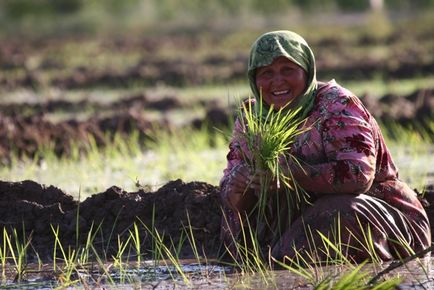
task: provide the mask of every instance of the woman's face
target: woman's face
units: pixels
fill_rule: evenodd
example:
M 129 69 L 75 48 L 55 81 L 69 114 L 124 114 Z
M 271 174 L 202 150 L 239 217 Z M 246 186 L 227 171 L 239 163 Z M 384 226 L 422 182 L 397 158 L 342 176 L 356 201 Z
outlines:
M 269 105 L 273 104 L 275 109 L 279 109 L 286 105 L 304 92 L 306 88 L 307 76 L 306 72 L 302 68 L 285 57 L 281 56 L 276 58 L 275 58 L 271 64 L 266 66 L 260 67 L 256 70 L 256 85 L 258 89 L 262 94 L 262 99 Z

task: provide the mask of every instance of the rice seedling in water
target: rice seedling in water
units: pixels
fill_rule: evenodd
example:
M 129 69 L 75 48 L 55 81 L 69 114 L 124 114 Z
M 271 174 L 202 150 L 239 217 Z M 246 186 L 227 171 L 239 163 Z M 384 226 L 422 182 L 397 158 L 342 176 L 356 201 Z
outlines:
M 134 231 L 129 230 L 131 241 L 132 239 L 133 244 L 137 257 L 137 268 L 140 268 L 141 262 L 141 247 L 139 231 L 138 227 L 136 223 L 134 223 L 133 226 Z
M 343 245 L 338 244 L 328 238 L 322 233 L 318 232 L 324 244 L 328 246 L 331 251 L 326 251 L 329 253 L 333 252 L 338 256 L 331 255 L 325 265 L 321 265 L 318 261 L 307 263 L 309 259 L 315 258 L 315 253 L 308 254 L 297 252 L 297 256 L 295 260 L 290 260 L 291 262 L 284 263 L 273 258 L 273 262 L 292 273 L 302 277 L 315 289 L 322 290 L 335 290 L 339 289 L 344 290 L 372 289 L 383 290 L 390 290 L 395 289 L 402 281 L 401 277 L 396 276 L 381 282 L 371 280 L 372 275 L 370 271 L 363 268 L 367 263 L 366 261 L 358 265 L 352 263 L 345 256 L 342 251 Z M 341 261 L 341 264 L 335 264 L 336 261 Z M 309 258 L 305 259 L 307 255 Z
M 126 241 L 122 241 L 119 235 L 118 236 L 118 250 L 115 256 L 112 256 L 114 268 L 118 270 L 119 272 L 119 277 L 120 283 L 124 283 L 126 275 L 125 274 L 125 266 L 128 262 L 123 261 L 125 251 L 129 245 L 132 236 L 130 235 Z
M 60 273 L 58 281 L 61 285 L 66 287 L 80 283 L 86 283 L 86 279 L 81 279 L 81 272 L 86 271 L 86 267 L 90 261 L 91 257 L 91 252 L 94 240 L 97 234 L 101 229 L 101 223 L 95 230 L 94 227 L 93 222 L 87 234 L 85 244 L 81 246 L 78 243 L 78 237 L 76 241 L 77 244 L 75 249 L 68 247 L 67 252 L 60 240 L 60 236 L 59 227 L 54 228 L 51 224 L 51 227 L 55 240 L 53 251 L 53 271 L 56 272 L 58 268 Z M 61 257 L 57 257 L 57 251 L 60 249 Z M 62 267 L 59 266 L 57 262 L 58 260 L 62 262 Z M 78 278 L 76 279 L 72 279 L 75 274 Z M 76 235 L 80 232 L 77 230 Z
M 267 264 L 259 247 L 259 242 L 257 238 L 256 232 L 247 221 L 247 225 L 241 224 L 241 232 L 238 238 L 235 234 L 231 234 L 232 241 L 230 246 L 226 245 L 224 246 L 227 253 L 233 262 L 231 266 L 240 271 L 242 276 L 249 276 L 259 274 L 265 285 L 273 284 L 271 263 Z M 223 212 L 223 217 L 225 222 L 228 223 L 227 218 Z M 239 220 L 243 223 L 244 218 L 242 220 L 239 212 Z
M 8 235 L 7 231 L 5 227 L 3 227 L 3 240 L 2 238 L 3 243 L 1 247 L 0 248 L 0 259 L 2 270 L 2 281 L 3 283 L 6 279 L 6 270 L 8 253 L 7 250 L 8 250 L 6 241 L 7 237 L 6 236 Z
M 379 282 L 379 278 L 386 273 L 372 277 L 377 271 L 377 267 L 383 263 L 375 251 L 370 225 L 364 226 L 358 217 L 356 217 L 359 223 L 360 231 L 362 236 L 358 238 L 356 234 L 347 229 L 349 237 L 355 240 L 359 246 L 351 246 L 344 243 L 341 238 L 341 227 L 339 215 L 333 230 L 331 236 L 318 231 L 315 233 L 320 237 L 323 247 L 318 250 L 313 241 L 313 234 L 308 225 L 306 231 L 312 241 L 310 249 L 310 253 L 300 252 L 295 249 L 296 255 L 295 259 L 287 259 L 285 263 L 272 258 L 275 263 L 291 272 L 304 278 L 316 289 L 379 289 L 377 290 L 395 289 L 404 280 L 399 275 L 395 275 L 389 279 Z M 362 263 L 358 265 L 347 256 L 347 250 L 350 249 L 362 251 L 368 254 L 369 258 Z M 318 251 L 326 255 L 326 259 L 318 260 L 315 258 Z M 411 250 L 410 246 L 404 240 L 396 241 L 401 246 L 406 247 Z M 372 262 L 369 269 L 364 268 L 368 265 L 368 261 Z M 333 232 L 337 230 L 336 234 Z
M 2 262 L 2 268 L 6 263 L 7 255 L 7 251 L 9 252 L 14 263 L 14 267 L 16 275 L 15 276 L 14 281 L 17 282 L 21 281 L 26 270 L 27 264 L 27 250 L 31 242 L 31 237 L 27 240 L 24 231 L 24 226 L 23 229 L 23 241 L 21 242 L 18 234 L 15 228 L 12 231 L 11 237 L 7 232 L 6 228 L 3 228 L 3 243 L 7 245 L 8 251 L 3 245 Z M 12 240 L 14 241 L 14 245 L 12 244 Z
M 164 234 L 160 234 L 156 228 L 150 229 L 144 222 L 140 221 L 155 243 L 154 256 L 155 261 L 160 260 L 164 263 L 173 281 L 176 281 L 176 279 L 172 272 L 171 267 L 172 266 L 187 286 L 191 286 L 192 283 L 184 271 L 179 259 L 179 249 L 180 249 L 182 245 L 181 243 L 186 240 L 181 238 L 178 247 L 175 248 L 173 240 L 171 237 L 169 237 L 172 247 L 166 247 Z M 178 250 L 174 250 L 177 248 Z M 170 263 L 169 265 L 168 260 Z
M 384 281 L 375 285 L 370 285 L 366 282 L 369 277 L 369 272 L 363 270 L 364 262 L 353 269 L 340 275 L 336 280 L 334 277 L 328 277 L 322 281 L 313 288 L 316 290 L 369 290 L 390 290 L 395 289 L 401 283 L 401 279 L 395 277 L 395 278 Z
M 108 267 L 106 267 L 105 261 L 99 256 L 98 252 L 92 244 L 91 246 L 92 250 L 94 254 L 96 260 L 98 264 L 100 271 L 104 272 L 103 273 L 96 282 L 98 283 L 99 285 L 102 280 L 102 279 L 106 278 L 111 285 L 115 285 L 115 282 L 110 273 L 110 266 Z
M 59 269 L 61 273 L 59 279 L 62 285 L 67 287 L 78 283 L 81 280 L 77 279 L 73 280 L 71 279 L 74 271 L 77 271 L 77 251 L 68 247 L 68 252 L 66 252 L 60 240 L 59 231 L 59 226 L 55 229 L 51 224 L 51 228 L 55 238 L 55 245 L 53 253 L 53 267 L 56 271 L 57 261 L 56 263 L 57 255 L 57 246 L 61 252 L 62 256 L 61 260 L 63 261 L 64 265 L 64 269 Z
M 315 260 L 315 253 L 318 249 L 312 248 L 310 255 L 301 252 L 293 264 L 284 264 L 274 260 L 269 256 L 268 264 L 259 249 L 256 235 L 254 230 L 248 222 L 242 226 L 241 241 L 235 244 L 238 255 L 233 255 L 234 266 L 241 271 L 241 275 L 227 278 L 226 283 L 236 286 L 242 285 L 248 287 L 252 282 L 251 278 L 260 278 L 260 285 L 267 288 L 279 288 L 271 260 L 290 272 L 304 278 L 311 285 L 317 289 L 379 289 L 383 290 L 392 289 L 402 281 L 396 277 L 387 281 L 377 282 L 378 279 L 370 281 L 372 271 L 366 271 L 363 265 L 355 266 L 345 256 L 345 246 L 339 238 L 340 233 L 329 235 L 318 233 L 324 243 L 329 248 L 324 247 L 324 253 L 328 253 L 329 257 L 326 267 L 322 267 L 319 261 Z M 118 251 L 111 260 L 101 259 L 93 244 L 93 239 L 100 229 L 91 230 L 87 237 L 85 245 L 81 248 L 73 249 L 66 249 L 60 242 L 60 236 L 59 229 L 52 226 L 55 240 L 55 249 L 53 265 L 53 269 L 60 270 L 60 275 L 57 281 L 59 288 L 80 286 L 85 288 L 107 284 L 114 285 L 124 284 L 137 285 L 137 279 L 140 271 L 131 273 L 128 261 L 131 254 L 127 253 L 130 246 L 138 254 L 137 241 L 133 241 L 140 228 L 133 224 L 130 233 L 123 242 L 118 235 Z M 184 228 L 186 238 L 181 239 L 176 245 L 172 239 L 160 234 L 154 227 L 150 228 L 144 225 L 156 245 L 154 257 L 155 261 L 163 262 L 174 284 L 181 278 L 186 286 L 195 286 L 192 278 L 185 272 L 179 253 L 185 241 L 189 241 L 198 264 L 201 264 L 194 233 L 189 221 L 189 215 L 187 214 L 188 225 Z M 7 262 L 6 257 L 15 255 L 8 253 L 15 249 L 10 237 L 9 247 L 3 246 L 1 251 L 1 260 L 5 266 Z M 89 260 L 90 255 L 89 251 L 93 251 L 93 259 L 97 261 L 99 273 L 90 273 L 86 264 Z M 201 273 L 194 273 L 194 275 L 204 273 L 201 267 L 199 267 Z M 57 250 L 61 253 L 60 257 L 56 257 Z M 213 279 L 205 274 L 206 279 Z M 21 251 L 23 256 L 25 258 L 25 251 Z M 370 239 L 368 232 L 365 236 Z M 56 262 L 61 261 L 61 265 Z
M 269 254 L 269 264 L 265 263 L 261 253 L 258 248 L 258 241 L 255 232 L 248 223 L 241 226 L 240 237 L 232 236 L 234 249 L 226 248 L 229 255 L 232 259 L 236 268 L 241 270 L 241 274 L 259 275 L 264 285 L 276 285 L 276 281 L 273 277 L 273 268 L 278 266 L 303 279 L 315 289 L 349 289 L 376 289 L 380 290 L 393 289 L 402 282 L 402 278 L 396 275 L 385 281 L 371 280 L 381 262 L 375 252 L 369 227 L 364 226 L 360 223 L 362 235 L 357 241 L 360 245 L 360 249 L 346 244 L 342 237 L 342 226 L 339 215 L 330 232 L 324 233 L 312 230 L 309 225 L 305 225 L 305 232 L 309 240 L 309 247 L 301 251 L 294 249 L 296 256 L 292 259 L 285 257 L 284 261 L 277 260 Z M 348 249 L 367 251 L 372 262 L 366 270 L 367 261 L 358 265 L 347 256 Z M 348 233 L 353 239 L 356 234 Z M 315 239 L 314 234 L 320 240 Z
M 370 283 L 372 284 L 376 282 L 381 277 L 395 269 L 399 267 L 405 267 L 408 273 L 412 273 L 412 280 L 417 283 L 425 289 L 428 289 L 423 286 L 428 281 L 432 281 L 432 278 L 430 276 L 430 270 L 431 256 L 430 254 L 434 247 L 433 243 L 429 248 L 425 249 L 420 252 L 416 253 L 411 247 L 409 243 L 405 238 L 398 236 L 398 240 L 388 240 L 393 244 L 395 244 L 404 249 L 407 255 L 404 259 L 398 251 L 395 252 L 399 256 L 398 260 L 394 261 L 385 269 L 372 278 L 371 277 Z M 414 269 L 410 269 L 407 263 L 414 261 L 418 274 L 414 275 L 413 272 Z M 421 278 L 425 280 L 423 282 Z

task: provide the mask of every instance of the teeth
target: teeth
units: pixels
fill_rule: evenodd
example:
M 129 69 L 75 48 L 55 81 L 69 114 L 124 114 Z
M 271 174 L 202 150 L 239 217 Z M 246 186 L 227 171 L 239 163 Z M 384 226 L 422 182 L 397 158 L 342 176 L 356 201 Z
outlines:
M 288 90 L 284 90 L 282 91 L 278 91 L 272 93 L 275 95 L 280 95 L 285 94 L 289 92 Z

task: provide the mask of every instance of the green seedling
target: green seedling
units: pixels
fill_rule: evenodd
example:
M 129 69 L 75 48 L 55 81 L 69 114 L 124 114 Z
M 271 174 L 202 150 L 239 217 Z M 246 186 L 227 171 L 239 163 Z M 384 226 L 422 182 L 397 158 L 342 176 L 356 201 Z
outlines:
M 59 227 L 54 228 L 53 225 L 50 225 L 55 238 L 55 244 L 53 256 L 53 268 L 56 269 L 57 263 L 55 262 L 57 257 L 56 251 L 58 247 L 61 252 L 62 257 L 60 258 L 64 265 L 63 269 L 60 269 L 61 275 L 60 273 L 59 280 L 61 285 L 66 287 L 79 283 L 80 279 L 71 280 L 74 271 L 78 273 L 77 268 L 77 251 L 68 247 L 68 252 L 67 254 L 60 240 L 59 231 Z
M 3 240 L 2 238 L 3 243 L 0 248 L 0 259 L 2 270 L 2 281 L 4 282 L 6 279 L 6 270 L 8 254 L 8 250 L 7 243 L 8 235 L 7 231 L 5 227 L 3 227 Z
M 136 225 L 138 224 L 134 223 L 133 226 L 134 231 L 129 230 L 130 237 L 132 241 L 137 257 L 137 268 L 140 268 L 141 262 L 141 244 L 138 226 Z
M 125 242 L 121 240 L 121 238 L 118 234 L 118 238 L 117 240 L 118 246 L 117 248 L 118 250 L 115 256 L 112 256 L 113 262 L 114 260 L 113 266 L 118 269 L 121 283 L 125 283 L 125 277 L 127 276 L 125 273 L 125 266 L 126 262 L 122 261 L 126 250 L 130 244 L 130 239 L 131 241 L 132 236 L 130 235 Z
M 258 108 L 253 108 L 251 98 L 246 105 L 244 102 L 238 116 L 243 129 L 242 137 L 246 143 L 249 154 L 243 154 L 245 161 L 249 166 L 252 173 L 259 174 L 260 184 L 259 200 L 256 205 L 257 212 L 258 224 L 262 222 L 269 223 L 266 219 L 266 209 L 271 197 L 271 185 L 275 182 L 277 191 L 284 187 L 286 195 L 286 199 L 288 211 L 288 224 L 291 223 L 290 219 L 292 210 L 299 207 L 302 202 L 306 202 L 306 197 L 304 192 L 297 184 L 292 174 L 289 164 L 296 164 L 300 165 L 295 156 L 289 153 L 291 147 L 297 136 L 309 130 L 309 128 L 300 128 L 305 120 L 299 120 L 298 115 L 300 109 L 290 110 L 285 107 L 275 111 L 272 104 L 265 117 L 262 100 L 257 104 Z M 279 203 L 279 194 L 274 194 L 277 203 Z M 280 214 L 277 213 L 279 228 L 280 231 Z
M 175 277 L 170 269 L 170 266 L 173 266 L 185 284 L 189 286 L 193 284 L 187 276 L 183 269 L 178 257 L 178 252 L 172 253 L 174 252 L 170 250 L 175 248 L 174 244 L 173 239 L 169 238 L 172 246 L 171 248 L 167 247 L 164 241 L 164 236 L 159 233 L 156 228 L 150 229 L 146 224 L 139 220 L 155 242 L 155 249 L 156 253 L 153 255 L 156 257 L 160 257 L 167 268 L 173 280 L 175 280 Z M 170 263 L 169 265 L 168 260 Z M 180 249 L 180 247 L 177 248 Z
M 26 262 L 27 254 L 27 250 L 29 246 L 31 241 L 31 236 L 27 241 L 23 233 L 23 242 L 20 241 L 18 234 L 15 228 L 12 231 L 12 237 L 7 233 L 4 227 L 4 233 L 3 238 L 5 239 L 3 243 L 7 244 L 8 250 L 14 263 L 14 267 L 16 274 L 14 281 L 21 281 L 26 270 L 27 263 Z M 4 250 L 3 255 L 6 255 L 6 250 Z M 12 244 L 12 239 L 14 240 L 14 247 Z M 24 227 L 23 230 L 24 233 Z M 3 257 L 2 262 L 4 258 Z

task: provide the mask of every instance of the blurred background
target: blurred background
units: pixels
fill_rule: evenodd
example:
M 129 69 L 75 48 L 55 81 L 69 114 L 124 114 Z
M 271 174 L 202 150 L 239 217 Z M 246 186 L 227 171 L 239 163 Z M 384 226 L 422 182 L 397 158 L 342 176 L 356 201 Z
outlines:
M 357 94 L 382 125 L 402 175 L 413 187 L 422 189 L 432 182 L 434 127 L 433 123 L 434 53 L 434 0 L 238 0 L 201 1 L 197 0 L 1 0 L 0 9 L 0 179 L 12 181 L 26 179 L 59 186 L 72 194 L 95 192 L 115 184 L 130 190 L 140 186 L 157 187 L 172 179 L 199 180 L 217 184 L 225 163 L 227 141 L 237 102 L 249 95 L 246 73 L 248 55 L 251 43 L 265 31 L 283 29 L 293 30 L 304 36 L 313 49 L 317 60 L 318 79 L 326 81 L 333 78 Z

